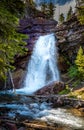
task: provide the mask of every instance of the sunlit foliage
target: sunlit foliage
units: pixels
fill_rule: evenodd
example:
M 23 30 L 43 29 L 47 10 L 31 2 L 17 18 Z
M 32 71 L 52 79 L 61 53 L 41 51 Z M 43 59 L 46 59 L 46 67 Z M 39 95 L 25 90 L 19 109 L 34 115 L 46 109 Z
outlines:
M 84 24 L 84 6 L 81 6 L 77 8 L 78 12 L 78 18 L 81 24 Z
M 80 47 L 78 51 L 77 56 L 75 62 L 75 64 L 69 68 L 69 76 L 72 78 L 79 78 L 80 80 L 84 80 L 84 53 L 82 47 Z
M 80 47 L 80 48 L 77 55 L 75 62 L 76 65 L 78 69 L 79 74 L 81 79 L 84 79 L 84 53 L 82 47 Z

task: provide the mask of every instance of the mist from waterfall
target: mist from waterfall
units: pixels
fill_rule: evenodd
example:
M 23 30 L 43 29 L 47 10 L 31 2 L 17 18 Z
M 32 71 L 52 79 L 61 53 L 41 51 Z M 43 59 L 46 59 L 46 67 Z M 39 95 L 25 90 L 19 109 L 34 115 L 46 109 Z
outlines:
M 59 73 L 57 65 L 57 56 L 58 58 L 56 43 L 56 39 L 54 35 L 55 34 L 48 34 L 50 35 L 40 36 L 38 39 L 36 43 L 30 60 L 27 68 L 27 72 L 24 83 L 23 85 L 24 85 L 23 91 L 26 93 L 32 93 L 48 84 L 51 82 L 55 81 L 59 81 L 60 77 L 59 79 Z

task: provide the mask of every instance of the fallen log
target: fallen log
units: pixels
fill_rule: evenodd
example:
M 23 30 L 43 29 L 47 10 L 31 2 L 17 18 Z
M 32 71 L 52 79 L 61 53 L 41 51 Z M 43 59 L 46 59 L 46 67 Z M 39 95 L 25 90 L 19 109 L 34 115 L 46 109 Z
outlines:
M 32 128 L 40 130 L 56 130 L 56 128 L 50 126 L 46 126 L 33 123 L 23 123 L 26 127 L 31 128 Z
M 0 118 L 0 122 L 2 122 L 6 123 L 4 122 L 8 123 L 6 122 L 10 123 L 8 122 L 15 124 L 19 124 L 21 122 L 9 119 L 6 119 L 2 118 L 4 119 Z

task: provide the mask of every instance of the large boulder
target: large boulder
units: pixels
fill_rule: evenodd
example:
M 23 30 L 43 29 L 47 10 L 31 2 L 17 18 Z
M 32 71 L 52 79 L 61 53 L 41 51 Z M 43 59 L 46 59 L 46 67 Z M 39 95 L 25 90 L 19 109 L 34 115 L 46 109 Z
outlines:
M 46 95 L 57 94 L 61 91 L 65 89 L 65 87 L 66 87 L 64 83 L 60 81 L 55 81 L 45 86 L 33 94 L 40 95 Z

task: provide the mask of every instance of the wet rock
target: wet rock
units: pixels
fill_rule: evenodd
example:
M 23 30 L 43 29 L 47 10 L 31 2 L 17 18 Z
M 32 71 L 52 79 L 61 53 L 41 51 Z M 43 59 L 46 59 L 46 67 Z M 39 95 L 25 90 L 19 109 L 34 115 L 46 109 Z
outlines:
M 57 94 L 64 89 L 65 89 L 65 84 L 63 82 L 59 82 L 55 81 L 45 86 L 36 92 L 34 93 L 37 95 L 44 95 Z
M 33 103 L 31 104 L 30 105 L 31 110 L 33 108 L 39 109 L 39 104 L 35 103 Z
M 80 111 L 83 112 L 84 112 L 84 108 L 80 108 Z
M 26 67 L 28 63 L 29 57 L 28 56 L 24 56 L 22 57 L 17 57 L 14 64 L 15 68 L 16 68 L 12 74 L 14 85 L 16 89 L 21 88 L 23 84 L 22 84 L 25 77 L 26 69 Z M 7 89 L 13 88 L 12 87 L 12 83 L 11 82 L 10 75 L 7 80 Z M 9 86 L 10 86 L 10 87 L 9 88 Z
M 42 110 L 47 109 L 48 105 L 46 102 L 43 102 L 40 106 L 40 110 Z
M 22 114 L 20 113 L 16 113 L 16 117 L 19 121 L 23 121 L 27 119 L 27 120 L 31 120 L 35 118 L 33 114 L 34 113 L 28 112 L 24 112 L 26 111 L 22 112 Z
M 26 128 L 25 127 L 21 127 L 17 130 L 26 130 Z
M 8 127 L 8 130 L 17 130 L 17 129 L 16 125 L 8 122 L 7 124 L 6 122 L 6 127 Z
M 80 101 L 74 104 L 75 108 L 77 108 L 77 109 L 81 107 L 82 105 L 82 103 Z

